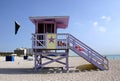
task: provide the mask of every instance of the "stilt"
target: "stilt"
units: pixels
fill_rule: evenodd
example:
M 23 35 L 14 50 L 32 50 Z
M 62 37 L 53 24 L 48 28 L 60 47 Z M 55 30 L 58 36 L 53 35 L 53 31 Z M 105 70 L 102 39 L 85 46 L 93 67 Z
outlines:
M 34 58 L 35 58 L 34 66 L 35 65 L 35 70 L 37 70 L 38 68 L 41 69 L 46 66 L 44 66 L 54 62 L 56 62 L 62 64 L 66 66 L 66 70 L 68 70 L 69 67 L 68 67 L 68 51 L 65 51 L 63 54 L 57 52 L 54 52 L 55 55 L 57 55 L 56 58 L 53 59 L 51 56 L 49 56 L 49 54 L 47 54 L 47 52 L 45 54 L 40 53 L 40 54 L 34 53 Z M 43 63 L 42 61 L 43 58 L 45 58 L 51 61 L 48 61 Z M 66 62 L 63 62 L 63 61 L 59 61 L 63 59 L 66 59 Z M 57 58 L 57 57 L 59 57 Z M 47 51 L 47 50 L 46 50 Z M 53 53 L 53 52 L 52 52 Z M 57 53 L 57 54 L 56 54 Z
M 69 55 L 67 54 L 69 54 L 69 50 L 66 50 L 66 69 L 68 72 L 69 68 L 69 61 L 68 63 L 69 58 L 68 60 Z
M 51 63 L 56 62 L 65 65 L 67 72 L 69 69 L 69 58 L 68 60 L 69 54 L 69 49 L 70 49 L 80 56 L 82 57 L 89 62 L 93 64 L 97 67 L 102 70 L 106 70 L 109 69 L 108 60 L 108 59 L 101 55 L 97 52 L 93 50 L 93 49 L 89 47 L 85 44 L 73 36 L 67 33 L 57 33 L 57 29 L 62 28 L 67 28 L 68 24 L 69 16 L 45 16 L 43 17 L 30 17 L 30 19 L 35 25 L 35 32 L 36 33 L 32 34 L 32 48 L 34 53 L 35 63 L 34 61 L 35 70 L 39 68 L 41 69 L 47 65 Z M 51 61 L 45 62 L 43 63 L 42 61 L 43 57 Z M 53 59 L 50 55 L 58 57 Z M 61 59 L 65 59 L 65 62 L 60 61 Z

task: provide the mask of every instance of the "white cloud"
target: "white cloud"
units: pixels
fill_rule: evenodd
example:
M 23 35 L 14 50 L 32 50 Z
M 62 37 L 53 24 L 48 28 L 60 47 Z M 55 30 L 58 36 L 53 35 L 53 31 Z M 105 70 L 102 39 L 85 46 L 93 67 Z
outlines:
M 102 32 L 106 32 L 107 30 L 105 27 L 101 26 L 100 28 L 99 26 L 99 31 Z
M 101 15 L 100 20 L 94 21 L 92 24 L 95 30 L 97 30 L 99 32 L 103 32 L 103 33 L 107 32 L 107 28 L 106 28 L 108 24 L 111 20 L 111 16 L 102 16 Z
M 106 19 L 106 16 L 102 16 L 101 19 Z
M 98 26 L 98 22 L 96 20 L 94 23 L 93 21 L 93 26 L 96 27 Z
M 111 16 L 103 16 L 100 18 L 108 22 L 111 21 Z

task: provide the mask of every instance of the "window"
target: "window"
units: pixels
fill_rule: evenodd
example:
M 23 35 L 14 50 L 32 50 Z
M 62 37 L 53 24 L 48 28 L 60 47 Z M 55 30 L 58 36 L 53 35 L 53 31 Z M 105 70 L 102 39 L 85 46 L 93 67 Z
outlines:
M 46 29 L 45 33 L 55 33 L 54 30 L 54 24 L 46 24 L 45 31 Z
M 44 24 L 38 24 L 38 33 L 44 33 Z
M 38 26 L 38 33 L 55 33 L 55 29 L 54 24 L 49 24 L 39 23 Z

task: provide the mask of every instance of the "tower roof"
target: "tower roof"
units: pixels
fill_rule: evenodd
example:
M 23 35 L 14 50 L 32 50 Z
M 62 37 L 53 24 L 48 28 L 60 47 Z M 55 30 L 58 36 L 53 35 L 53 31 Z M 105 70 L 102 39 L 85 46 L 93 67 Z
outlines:
M 32 21 L 32 23 L 36 24 L 34 23 L 39 22 L 37 23 L 44 21 L 51 22 L 53 19 L 56 23 L 56 27 L 59 28 L 67 28 L 68 26 L 69 16 L 32 16 L 28 18 Z

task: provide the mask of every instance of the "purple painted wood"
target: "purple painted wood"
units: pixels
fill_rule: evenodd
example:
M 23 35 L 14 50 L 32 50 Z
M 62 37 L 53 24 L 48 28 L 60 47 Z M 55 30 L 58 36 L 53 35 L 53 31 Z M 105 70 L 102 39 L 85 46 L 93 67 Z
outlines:
M 69 58 L 68 53 L 69 55 L 69 50 L 66 50 L 67 55 L 66 58 L 66 69 L 68 72 L 69 68 L 69 61 L 68 56 Z
M 55 60 L 47 56 L 43 56 L 43 58 L 46 58 L 50 60 Z M 66 65 L 67 64 L 58 60 L 56 60 L 56 62 Z M 65 55 L 65 57 L 66 57 L 66 56 Z
M 80 56 L 87 60 L 89 62 L 93 64 L 98 67 L 98 68 L 102 70 L 106 70 L 109 69 L 108 62 L 107 58 L 104 57 L 89 47 L 77 39 L 71 35 L 69 33 L 69 44 L 73 44 L 70 46 L 71 51 L 72 50 Z M 79 51 L 76 47 L 75 49 L 76 44 L 78 46 L 83 46 L 81 47 L 85 50 L 82 51 Z M 107 62 L 104 62 L 105 61 Z
M 102 67 L 104 66 L 102 66 L 93 60 L 91 59 L 93 58 L 90 58 L 83 53 L 79 51 L 74 48 L 71 48 L 71 50 L 72 50 L 77 54 L 89 62 L 93 64 L 99 68 L 99 69 L 104 70 L 106 69 Z
M 63 44 L 63 46 L 58 44 L 59 43 L 55 44 L 58 45 L 55 47 L 58 47 L 54 50 L 63 50 L 63 49 L 65 50 L 70 49 L 72 50 L 80 56 L 84 58 L 84 59 L 98 67 L 99 69 L 104 70 L 109 69 L 108 60 L 108 59 L 104 57 L 97 52 L 92 49 L 82 42 L 73 36 L 69 34 L 65 34 L 64 33 L 60 34 L 57 34 L 57 41 L 61 41 L 62 42 L 61 44 L 65 43 L 65 47 Z M 41 63 L 34 63 L 36 64 L 35 67 L 43 67 L 43 66 L 53 62 L 57 62 L 62 64 L 66 64 L 66 70 L 69 70 L 69 66 L 68 59 L 68 51 L 64 52 L 67 54 L 67 56 L 66 56 L 60 58 L 54 59 L 48 57 L 44 57 L 46 58 L 52 61 L 47 62 L 43 64 L 42 65 L 42 57 L 40 57 L 41 59 L 39 59 Z M 37 44 L 31 44 L 34 46 L 31 46 L 35 49 L 43 49 L 43 50 L 47 48 L 45 47 L 41 47 L 36 45 Z M 61 59 L 65 58 L 66 58 L 66 63 L 63 63 L 59 61 Z M 77 49 L 76 46 L 80 46 L 83 50 L 82 51 Z M 46 36 L 46 34 L 33 34 L 33 36 L 42 35 Z M 39 40 L 35 40 L 34 38 L 33 43 L 35 42 L 35 41 L 39 43 L 41 41 Z M 60 54 L 56 52 L 55 52 L 55 54 Z M 36 56 L 35 59 L 36 60 L 37 60 Z M 44 41 L 46 41 L 45 38 Z M 46 46 L 46 44 L 44 45 Z
M 50 23 L 52 19 L 53 20 L 56 22 L 56 27 L 59 28 L 67 28 L 68 26 L 68 24 L 69 16 L 37 16 L 35 17 L 29 17 L 29 19 L 33 22 L 31 23 L 35 23 L 34 24 L 42 22 L 43 24 L 44 22 L 47 23 L 45 22 Z
M 65 58 L 65 56 L 63 56 L 56 59 L 54 59 L 52 60 L 47 62 L 40 65 L 38 66 L 41 67 L 42 66 L 43 67 L 48 64 L 53 63 L 51 62 L 56 62 L 57 61 Z
M 37 70 L 36 65 L 36 55 L 34 55 L 34 69 Z
M 59 58 L 55 58 L 55 59 L 51 58 L 49 56 L 44 55 L 44 53 L 41 52 L 41 53 L 40 52 L 39 53 L 37 51 L 34 51 L 35 64 L 34 65 L 35 66 L 35 70 L 37 70 L 38 68 L 42 70 L 42 68 L 44 68 L 44 66 L 53 62 L 58 62 L 58 63 L 61 63 L 61 64 L 66 65 L 66 70 L 68 70 L 69 67 L 68 67 L 68 54 L 67 51 L 65 51 L 63 56 L 61 56 L 61 53 L 58 53 L 59 56 L 60 56 Z M 42 63 L 42 60 L 44 58 L 48 59 L 48 60 L 52 60 L 47 62 L 48 62 Z M 58 61 L 62 59 L 66 59 L 66 62 Z M 56 53 L 55 51 L 54 53 Z M 47 53 L 47 52 L 46 52 Z M 60 55 L 59 54 L 60 54 Z
M 70 34 L 69 35 L 69 39 L 71 39 L 75 41 L 73 42 L 77 42 L 81 45 L 79 46 L 82 46 L 93 53 L 94 53 L 100 57 L 103 58 L 105 58 L 97 52 L 93 50 L 93 49 L 89 47 L 85 44 Z

